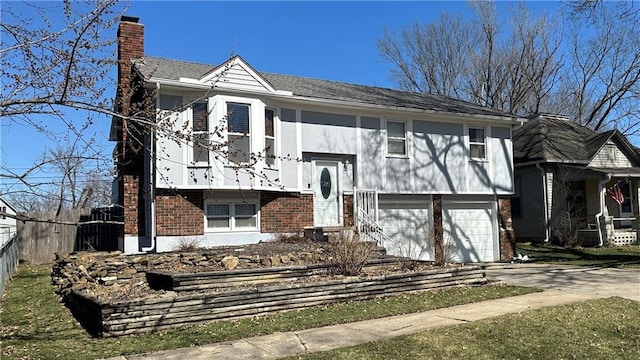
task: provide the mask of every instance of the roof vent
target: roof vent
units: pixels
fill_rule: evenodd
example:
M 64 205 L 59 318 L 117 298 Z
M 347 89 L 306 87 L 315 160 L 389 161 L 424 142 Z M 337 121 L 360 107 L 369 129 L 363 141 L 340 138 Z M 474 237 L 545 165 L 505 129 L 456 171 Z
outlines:
M 555 120 L 570 121 L 570 118 L 566 116 L 558 114 L 545 113 L 541 113 L 539 114 L 535 114 L 529 117 L 530 120 L 542 119 L 543 120 Z

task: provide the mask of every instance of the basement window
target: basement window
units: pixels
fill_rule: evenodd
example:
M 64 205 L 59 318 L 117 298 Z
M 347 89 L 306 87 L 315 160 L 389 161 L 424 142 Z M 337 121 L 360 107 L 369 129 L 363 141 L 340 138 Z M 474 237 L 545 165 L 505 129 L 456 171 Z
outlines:
M 237 231 L 258 230 L 258 203 L 248 203 L 241 201 L 236 202 L 218 203 L 205 203 L 206 228 L 210 231 Z

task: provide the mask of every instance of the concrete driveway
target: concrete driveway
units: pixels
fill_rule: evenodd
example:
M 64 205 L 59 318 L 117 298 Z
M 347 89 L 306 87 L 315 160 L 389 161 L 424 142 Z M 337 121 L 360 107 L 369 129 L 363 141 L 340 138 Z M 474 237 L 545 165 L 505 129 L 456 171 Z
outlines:
M 545 265 L 525 264 L 496 264 L 487 266 L 487 277 L 491 280 L 501 280 L 510 285 L 537 287 L 549 291 L 551 296 L 557 291 L 595 295 L 599 297 L 605 297 L 618 296 L 640 302 L 640 269 L 623 269 L 600 267 L 588 267 Z

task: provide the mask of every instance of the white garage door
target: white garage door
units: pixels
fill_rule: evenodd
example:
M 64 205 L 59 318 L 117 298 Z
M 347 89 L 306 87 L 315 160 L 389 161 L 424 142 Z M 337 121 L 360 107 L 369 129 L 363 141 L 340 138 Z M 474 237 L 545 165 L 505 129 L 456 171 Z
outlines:
M 496 238 L 494 230 L 494 207 L 493 203 L 485 204 L 471 204 L 457 203 L 455 204 L 443 204 L 443 222 L 444 232 L 445 254 L 447 261 L 456 262 L 487 262 L 496 261 Z
M 428 261 L 434 260 L 433 251 L 433 245 L 428 237 L 429 227 L 429 213 L 428 202 L 423 203 L 380 203 L 378 216 L 379 224 L 383 227 L 384 233 L 392 240 L 386 240 L 384 245 L 388 254 L 398 256 L 408 257 Z

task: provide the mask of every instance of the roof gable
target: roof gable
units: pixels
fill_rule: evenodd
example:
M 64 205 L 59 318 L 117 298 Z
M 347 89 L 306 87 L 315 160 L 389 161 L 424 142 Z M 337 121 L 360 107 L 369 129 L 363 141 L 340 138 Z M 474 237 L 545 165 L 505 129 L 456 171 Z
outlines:
M 276 91 L 270 83 L 249 65 L 239 56 L 235 56 L 226 62 L 210 70 L 198 78 L 180 77 L 179 81 L 187 83 L 192 83 L 202 85 L 214 86 L 220 88 L 238 89 L 239 90 L 263 92 L 274 92 Z
M 632 162 L 619 147 L 614 141 L 608 140 L 594 155 L 589 164 L 590 167 L 605 168 L 629 168 L 635 166 Z

